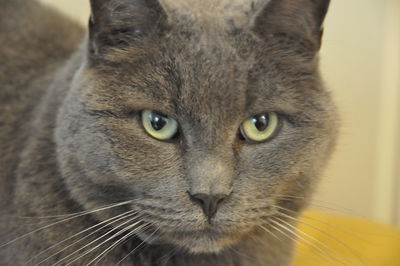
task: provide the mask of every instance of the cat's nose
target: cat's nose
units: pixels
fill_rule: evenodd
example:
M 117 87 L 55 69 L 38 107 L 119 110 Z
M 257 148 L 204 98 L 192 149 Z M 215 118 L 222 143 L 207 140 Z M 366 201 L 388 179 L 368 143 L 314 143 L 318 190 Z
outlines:
M 192 195 L 189 193 L 190 196 L 192 200 L 193 201 L 201 206 L 205 215 L 207 216 L 209 223 L 211 223 L 211 219 L 216 213 L 220 204 L 227 198 L 227 195 L 221 194 L 212 195 L 208 194 L 200 193 Z

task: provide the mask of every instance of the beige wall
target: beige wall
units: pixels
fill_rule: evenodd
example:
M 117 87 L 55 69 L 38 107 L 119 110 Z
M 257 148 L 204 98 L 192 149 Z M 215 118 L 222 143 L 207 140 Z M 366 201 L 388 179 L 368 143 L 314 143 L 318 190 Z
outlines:
M 329 202 L 334 202 L 359 215 L 394 223 L 396 218 L 395 194 L 400 192 L 395 180 L 399 178 L 395 171 L 397 167 L 399 145 L 397 141 L 399 120 L 399 94 L 400 86 L 398 76 L 400 72 L 399 64 L 400 60 L 399 52 L 400 46 L 400 8 L 398 0 L 335 0 L 332 5 L 326 24 L 326 32 L 324 46 L 322 50 L 322 71 L 328 85 L 333 91 L 340 108 L 342 119 L 342 132 L 336 153 L 321 185 L 317 198 Z
M 398 77 L 400 58 L 399 52 L 400 46 L 400 0 L 333 0 L 326 22 L 324 44 L 321 54 L 322 72 L 328 86 L 332 90 L 340 109 L 342 120 L 342 130 L 336 153 L 325 175 L 316 198 L 316 204 L 336 209 L 340 212 L 367 217 L 394 223 L 396 219 L 395 207 L 399 209 L 396 215 L 400 215 L 400 207 L 394 199 L 399 191 L 400 182 L 398 177 L 400 160 L 397 139 L 399 121 L 399 95 L 400 85 Z M 71 16 L 86 24 L 89 11 L 88 0 L 43 0 L 59 7 Z

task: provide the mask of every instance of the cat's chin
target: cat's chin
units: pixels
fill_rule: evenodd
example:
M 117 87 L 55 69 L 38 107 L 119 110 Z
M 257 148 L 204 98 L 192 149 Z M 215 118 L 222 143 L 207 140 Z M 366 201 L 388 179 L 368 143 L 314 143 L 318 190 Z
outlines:
M 185 242 L 176 243 L 174 244 L 184 248 L 193 254 L 201 254 L 218 253 L 237 242 L 232 239 L 213 239 L 206 237 L 202 238 L 185 241 Z
M 159 236 L 149 235 L 145 233 L 142 233 L 137 235 L 141 240 L 151 245 L 161 245 L 165 244 L 169 245 L 173 245 L 186 250 L 190 253 L 195 254 L 201 254 L 218 253 L 230 246 L 235 244 L 240 241 L 240 237 L 236 235 L 226 234 L 220 234 L 216 235 L 211 233 L 199 233 L 195 235 L 188 235 L 183 233 L 163 234 Z

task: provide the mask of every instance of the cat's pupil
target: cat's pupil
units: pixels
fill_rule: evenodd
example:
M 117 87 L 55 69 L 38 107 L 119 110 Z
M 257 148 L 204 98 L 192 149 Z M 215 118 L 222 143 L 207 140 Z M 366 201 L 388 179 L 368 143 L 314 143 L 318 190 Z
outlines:
M 263 131 L 267 128 L 269 124 L 269 120 L 267 116 L 265 115 L 258 115 L 253 118 L 253 122 L 255 126 L 259 131 Z
M 157 131 L 161 130 L 167 123 L 167 119 L 164 117 L 154 112 L 152 112 L 150 116 L 150 121 L 153 128 L 154 129 Z

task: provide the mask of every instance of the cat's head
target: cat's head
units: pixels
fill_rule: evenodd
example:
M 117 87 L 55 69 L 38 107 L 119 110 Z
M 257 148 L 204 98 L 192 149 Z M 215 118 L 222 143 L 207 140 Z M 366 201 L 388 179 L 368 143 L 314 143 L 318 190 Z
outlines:
M 56 131 L 57 155 L 61 171 L 71 196 L 88 210 L 108 204 L 132 200 L 130 204 L 121 206 L 119 212 L 133 210 L 140 221 L 149 226 L 138 235 L 144 239 L 151 234 L 161 243 L 169 243 L 193 252 L 216 252 L 238 241 L 269 222 L 270 218 L 286 208 L 294 214 L 302 209 L 332 150 L 337 130 L 335 108 L 319 77 L 317 56 L 322 34 L 322 23 L 328 6 L 329 0 L 235 0 L 231 1 L 165 0 L 93 0 L 85 58 L 71 85 L 70 90 L 59 112 Z M 118 212 L 96 212 L 96 217 L 103 221 Z

